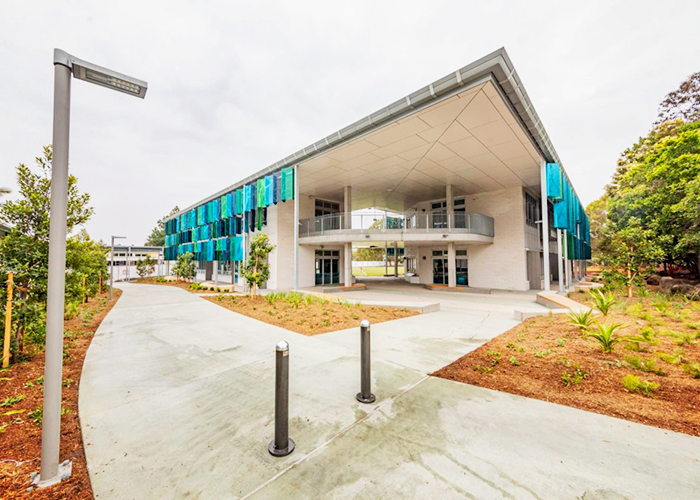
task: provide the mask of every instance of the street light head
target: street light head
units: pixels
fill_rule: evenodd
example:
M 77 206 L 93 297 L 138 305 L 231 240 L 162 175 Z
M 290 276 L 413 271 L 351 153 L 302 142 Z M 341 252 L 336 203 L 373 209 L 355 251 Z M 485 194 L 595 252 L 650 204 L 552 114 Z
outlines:
M 79 59 L 59 49 L 54 49 L 54 64 L 61 64 L 71 69 L 74 77 L 76 78 L 137 97 L 144 98 L 148 87 L 147 82 L 137 79 Z

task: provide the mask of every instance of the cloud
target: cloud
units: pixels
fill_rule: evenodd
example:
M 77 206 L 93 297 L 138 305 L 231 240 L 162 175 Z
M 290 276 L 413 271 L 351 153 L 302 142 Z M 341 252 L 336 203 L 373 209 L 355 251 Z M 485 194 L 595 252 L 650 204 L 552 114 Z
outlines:
M 45 1 L 4 4 L 0 20 L 0 55 L 4 68 L 0 73 L 0 185 L 15 186 L 13 166 L 21 162 L 29 163 L 51 139 L 52 81 L 52 49 L 56 46 L 87 60 L 149 81 L 148 97 L 142 101 L 78 81 L 73 82 L 71 136 L 71 171 L 79 177 L 81 189 L 90 193 L 97 212 L 86 228 L 93 237 L 107 240 L 111 234 L 128 234 L 128 243 L 141 244 L 157 220 L 175 205 L 184 207 L 288 155 L 501 46 L 505 46 L 584 203 L 597 199 L 612 173 L 618 154 L 649 130 L 661 98 L 697 68 L 700 52 L 692 30 L 679 28 L 700 14 L 698 3 L 658 7 L 657 2 L 587 3 L 585 10 L 578 5 L 549 2 L 295 2 L 121 2 L 117 6 L 85 1 L 62 3 Z

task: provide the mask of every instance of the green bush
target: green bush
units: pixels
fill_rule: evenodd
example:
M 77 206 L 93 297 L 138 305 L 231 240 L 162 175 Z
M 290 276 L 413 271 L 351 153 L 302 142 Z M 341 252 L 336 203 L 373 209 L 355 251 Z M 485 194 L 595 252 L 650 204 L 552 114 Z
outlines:
M 637 376 L 628 373 L 622 380 L 622 385 L 629 391 L 635 393 L 640 393 L 650 398 L 656 390 L 660 387 L 660 384 L 650 381 L 642 380 Z
M 625 356 L 625 359 L 630 366 L 638 371 L 654 373 L 661 376 L 666 376 L 665 372 L 659 367 L 653 359 L 646 359 L 636 356 Z
M 623 325 L 617 324 L 606 324 L 602 325 L 596 321 L 597 330 L 589 333 L 590 337 L 597 341 L 601 344 L 601 348 L 604 353 L 608 353 L 612 351 L 614 345 L 621 340 L 613 335 L 617 329 L 623 328 Z
M 576 326 L 583 332 L 589 329 L 593 322 L 593 309 L 586 310 L 581 310 L 578 312 L 570 311 L 568 315 L 569 317 L 569 321 Z
M 591 290 L 589 293 L 595 302 L 595 306 L 603 315 L 607 316 L 608 313 L 613 305 L 617 302 L 615 296 L 614 292 L 608 292 L 606 293 L 600 290 Z
M 700 378 L 700 363 L 696 362 L 688 362 L 690 363 L 683 364 L 682 367 L 684 371 L 685 371 L 695 378 Z
M 572 372 L 564 371 L 561 376 L 562 384 L 567 387 L 572 385 L 576 385 L 581 383 L 588 375 L 578 364 L 574 364 L 573 367 L 574 368 Z

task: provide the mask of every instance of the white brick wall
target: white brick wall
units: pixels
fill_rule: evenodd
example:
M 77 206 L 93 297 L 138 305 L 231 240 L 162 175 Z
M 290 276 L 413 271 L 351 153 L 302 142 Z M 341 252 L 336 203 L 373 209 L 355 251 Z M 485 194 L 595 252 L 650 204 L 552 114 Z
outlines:
M 466 196 L 466 211 L 480 213 L 494 218 L 494 243 L 489 245 L 470 245 L 468 249 L 468 263 L 469 285 L 475 287 L 514 290 L 529 290 L 527 277 L 523 204 L 523 191 L 521 187 L 515 187 L 495 191 Z

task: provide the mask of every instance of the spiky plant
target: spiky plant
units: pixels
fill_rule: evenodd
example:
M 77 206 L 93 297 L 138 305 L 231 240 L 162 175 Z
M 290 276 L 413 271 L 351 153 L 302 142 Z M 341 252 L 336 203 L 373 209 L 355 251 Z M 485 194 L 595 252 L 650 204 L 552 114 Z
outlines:
M 623 325 L 615 323 L 609 324 L 601 324 L 596 321 L 596 330 L 593 330 L 589 333 L 590 337 L 601 343 L 601 348 L 604 353 L 608 353 L 612 351 L 614 345 L 621 340 L 613 334 L 618 329 L 623 327 Z

